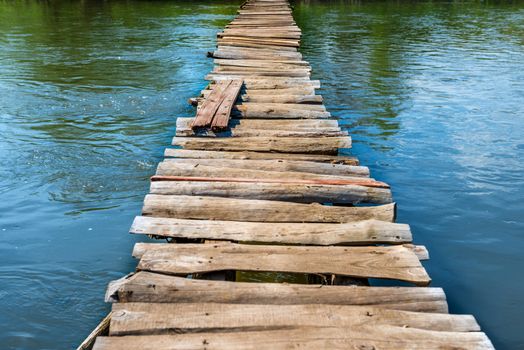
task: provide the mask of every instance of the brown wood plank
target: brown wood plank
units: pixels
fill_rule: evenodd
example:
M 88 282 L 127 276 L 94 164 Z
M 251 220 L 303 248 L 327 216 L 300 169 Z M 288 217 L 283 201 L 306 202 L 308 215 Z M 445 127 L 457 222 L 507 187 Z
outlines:
M 187 274 L 229 270 L 325 274 L 330 274 L 363 278 L 374 278 L 391 279 L 409 282 L 419 285 L 428 285 L 431 280 L 415 254 L 411 249 L 401 246 L 375 247 L 335 247 L 254 245 L 228 243 L 208 245 L 198 244 L 155 244 L 137 243 L 133 252 L 134 257 L 141 257 L 137 269 L 153 272 L 172 274 Z
M 221 102 L 225 96 L 224 93 L 232 82 L 228 80 L 224 80 L 217 83 L 217 84 L 210 95 L 206 100 L 202 106 L 197 112 L 196 117 L 193 121 L 192 126 L 194 128 L 202 127 L 206 127 L 210 125 L 213 119 L 213 117 Z
M 356 207 L 328 206 L 317 204 L 309 204 L 251 199 L 243 199 L 220 197 L 186 196 L 174 196 L 149 194 L 145 198 L 142 214 L 148 216 L 169 217 L 183 219 L 191 219 L 269 222 L 305 222 L 338 223 L 351 222 L 363 220 L 374 219 L 391 222 L 395 220 L 395 204 L 369 207 Z
M 106 301 L 111 302 L 195 303 L 202 302 L 241 304 L 260 304 L 287 305 L 310 304 L 350 305 L 364 305 L 399 310 L 423 312 L 448 313 L 448 309 L 444 291 L 440 288 L 398 287 L 352 287 L 309 284 L 254 283 L 217 281 L 190 279 L 141 271 L 131 276 L 124 277 L 111 283 L 106 296 Z
M 371 220 L 337 224 L 333 223 L 276 223 L 206 220 L 194 220 L 140 216 L 136 217 L 130 230 L 131 233 L 152 235 L 164 237 L 240 241 L 271 243 L 321 245 L 328 245 L 345 244 L 349 245 L 376 244 L 398 244 L 411 242 L 412 237 L 409 225 L 391 223 L 375 220 Z
M 94 350 L 174 350 L 201 349 L 276 350 L 293 349 L 297 348 L 307 350 L 330 349 L 342 349 L 419 350 L 438 350 L 449 349 L 472 350 L 491 350 L 495 348 L 483 332 L 447 332 L 422 330 L 413 328 L 391 327 L 362 327 L 343 328 L 297 327 L 284 330 L 274 330 L 216 333 L 191 333 L 172 335 L 155 335 L 112 337 L 100 337 L 95 345 Z
M 481 330 L 471 315 L 453 315 L 434 313 L 421 313 L 377 308 L 366 306 L 328 305 L 261 305 L 200 303 L 194 304 L 118 303 L 113 305 L 113 315 L 110 327 L 110 335 L 151 334 L 165 334 L 197 332 L 235 332 L 237 336 L 244 331 L 271 330 L 284 329 L 289 330 L 295 327 L 342 327 L 348 329 L 365 326 L 366 330 L 374 328 L 381 329 L 391 329 L 409 328 L 423 330 L 449 332 L 472 332 Z
M 225 162 L 221 164 L 212 160 L 204 161 L 178 159 L 174 160 L 167 160 L 159 164 L 157 170 L 156 175 L 165 176 L 208 177 L 242 178 L 253 179 L 298 180 L 311 180 L 316 179 L 348 181 L 343 183 L 339 182 L 335 184 L 359 184 L 363 186 L 387 187 L 382 183 L 377 183 L 373 180 L 365 176 L 365 173 L 347 174 L 322 174 L 323 171 L 335 171 L 341 168 L 342 171 L 347 170 L 341 167 L 330 169 L 328 165 L 317 170 L 312 168 L 318 173 L 311 173 L 304 171 L 280 171 L 287 165 L 284 164 L 280 167 L 275 167 L 269 170 L 256 168 L 257 164 L 270 167 L 272 162 L 255 161 L 244 165 L 234 161 Z M 359 170 L 366 167 L 357 167 L 351 167 Z
M 312 154 L 286 153 L 257 152 L 239 151 L 235 152 L 219 151 L 193 150 L 167 148 L 164 153 L 165 157 L 187 158 L 198 159 L 211 159 L 262 160 L 281 160 L 304 161 L 322 163 L 354 165 L 358 165 L 358 160 L 354 157 L 330 155 Z
M 385 204 L 393 202 L 390 189 L 352 185 L 329 185 L 294 183 L 274 183 L 257 181 L 259 182 L 227 182 L 205 181 L 159 181 L 151 182 L 150 190 L 151 194 L 172 195 L 189 195 L 242 198 L 247 199 L 254 198 L 268 200 L 289 201 L 305 203 L 328 203 L 351 204 L 366 203 Z
M 186 149 L 199 150 L 224 151 L 245 151 L 268 152 L 293 153 L 337 154 L 340 148 L 351 148 L 351 139 L 348 135 L 344 137 L 302 138 L 298 137 L 288 137 L 284 138 L 272 137 L 247 137 L 225 138 L 212 138 L 184 137 L 173 137 L 172 144 L 176 146 L 181 146 Z
M 225 95 L 214 115 L 213 120 L 210 127 L 214 130 L 221 130 L 226 129 L 229 121 L 232 108 L 237 98 L 241 88 L 242 84 L 242 80 L 233 80 L 225 92 Z
M 194 167 L 198 167 L 202 165 L 217 167 L 224 167 L 232 169 L 247 169 L 261 171 L 286 172 L 299 172 L 330 175 L 337 176 L 362 177 L 369 177 L 369 170 L 367 167 L 334 163 L 322 163 L 312 161 L 294 160 L 262 159 L 230 159 L 226 158 L 222 159 L 206 158 L 199 159 L 195 158 L 168 158 L 159 164 L 159 168 L 166 170 L 173 168 L 178 164 L 186 164 Z M 205 153 L 202 157 L 208 156 Z

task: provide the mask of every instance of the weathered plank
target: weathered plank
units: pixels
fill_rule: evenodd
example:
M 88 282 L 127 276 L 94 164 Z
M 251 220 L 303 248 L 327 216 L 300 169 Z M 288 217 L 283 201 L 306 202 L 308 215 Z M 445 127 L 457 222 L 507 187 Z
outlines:
M 396 350 L 400 349 L 411 350 L 436 350 L 449 349 L 472 350 L 488 350 L 495 349 L 485 334 L 480 332 L 451 332 L 433 331 L 410 328 L 384 326 L 378 327 L 361 326 L 352 328 L 318 327 L 295 327 L 291 329 L 217 333 L 191 333 L 171 335 L 157 335 L 110 337 L 98 337 L 94 350 L 164 350 L 211 349 L 229 349 L 248 350 L 255 349 L 280 350 L 297 348 L 306 350 L 329 349 L 367 349 Z
M 261 304 L 288 305 L 308 304 L 361 305 L 373 306 L 390 309 L 424 312 L 447 313 L 448 309 L 444 291 L 440 288 L 396 287 L 353 287 L 339 286 L 269 283 L 255 283 L 216 281 L 190 279 L 141 271 L 131 276 L 127 276 L 111 283 L 106 296 L 106 301 L 111 302 L 195 303 L 200 302 L 204 303 Z
M 231 85 L 232 81 L 228 80 L 224 80 L 217 83 L 210 95 L 204 102 L 200 109 L 197 110 L 197 114 L 192 123 L 191 127 L 193 128 L 210 126 L 216 111 L 225 97 L 226 95 L 227 88 Z
M 369 177 L 369 168 L 362 166 L 357 166 L 341 164 L 310 162 L 312 161 L 276 160 L 262 160 L 240 159 L 223 159 L 219 160 L 215 159 L 171 159 L 169 158 L 159 164 L 159 167 L 166 170 L 175 166 L 175 164 L 187 164 L 197 168 L 202 165 L 218 167 L 226 167 L 232 169 L 250 169 L 260 171 L 289 172 L 302 172 L 310 174 L 322 174 L 334 176 L 365 177 Z M 164 175 L 168 175 L 166 172 Z
M 304 161 L 336 164 L 357 165 L 358 161 L 355 157 L 316 154 L 283 153 L 259 152 L 255 152 L 239 151 L 235 152 L 219 151 L 191 150 L 167 148 L 164 153 L 165 157 L 187 158 L 200 159 L 234 159 L 257 160 L 283 160 Z
M 187 303 L 179 304 L 137 303 L 118 303 L 113 305 L 113 315 L 110 327 L 110 335 L 187 333 L 192 332 L 221 332 L 226 331 L 238 333 L 244 331 L 269 330 L 284 329 L 289 330 L 295 327 L 341 327 L 348 328 L 365 326 L 369 330 L 374 327 L 390 329 L 409 328 L 422 330 L 450 332 L 466 332 L 479 331 L 479 326 L 471 315 L 453 315 L 434 313 L 424 313 L 376 308 L 367 306 L 325 305 L 252 305 L 200 303 L 194 304 Z
M 242 130 L 246 131 L 253 130 L 272 130 L 276 128 L 279 129 L 299 131 L 306 131 L 318 129 L 323 130 L 333 130 L 340 131 L 337 120 L 323 119 L 319 120 L 303 119 L 274 119 L 270 120 L 250 119 L 236 119 L 230 121 L 228 126 L 237 130 Z M 176 123 L 177 129 L 185 130 L 190 127 L 193 118 L 186 118 L 178 117 Z
M 409 225 L 391 223 L 375 220 L 371 220 L 340 224 L 330 223 L 278 223 L 202 220 L 194 220 L 137 216 L 130 230 L 131 233 L 152 235 L 166 237 L 258 242 L 273 243 L 321 245 L 350 244 L 398 244 L 411 242 L 412 238 Z
M 212 138 L 184 137 L 174 137 L 172 141 L 173 145 L 182 147 L 186 149 L 199 150 L 224 151 L 245 151 L 268 152 L 291 153 L 337 154 L 340 148 L 347 148 L 351 147 L 351 140 L 348 135 L 343 137 L 328 137 L 316 138 L 313 143 L 311 138 L 291 137 L 280 138 L 278 137 L 249 137 L 225 138 Z
M 263 67 L 270 68 L 274 67 L 287 68 L 295 68 L 299 67 L 306 68 L 310 68 L 308 62 L 299 60 L 295 61 L 277 60 L 273 60 L 269 61 L 265 60 L 235 60 L 219 59 L 215 59 L 214 62 L 216 65 L 225 66 L 250 67 Z
M 256 78 L 244 78 L 244 84 L 247 89 L 269 89 L 292 88 L 301 88 L 303 87 L 320 88 L 320 81 L 301 78 L 277 78 L 260 77 Z M 216 82 L 222 80 L 227 79 L 227 76 L 221 76 L 217 75 L 214 79 L 209 79 Z
M 395 204 L 369 207 L 356 207 L 328 206 L 317 204 L 306 204 L 255 199 L 243 199 L 216 197 L 190 196 L 174 196 L 149 194 L 145 198 L 142 214 L 149 216 L 168 217 L 184 219 L 191 219 L 270 222 L 307 222 L 340 223 L 372 219 L 393 222 L 395 217 Z
M 332 117 L 330 113 L 324 110 L 317 108 L 317 105 L 312 105 L 277 103 L 246 103 L 234 106 L 232 117 L 239 118 L 259 118 L 266 119 L 270 118 L 281 119 L 307 119 L 328 118 Z
M 137 243 L 133 252 L 134 257 L 141 257 L 137 269 L 147 271 L 172 274 L 189 274 L 228 270 L 303 273 L 338 275 L 362 278 L 376 278 L 400 280 L 424 286 L 429 284 L 431 280 L 422 266 L 417 256 L 411 249 L 401 246 L 376 247 L 296 246 L 252 245 L 228 243 L 207 245 L 203 244 L 155 244 Z
M 245 94 L 241 96 L 242 102 L 268 103 L 284 103 L 288 104 L 315 103 L 323 103 L 323 98 L 319 95 L 299 95 L 301 96 L 293 95 L 283 95 L 279 96 L 271 95 L 253 95 Z
M 274 183 L 262 180 L 250 182 L 244 181 L 235 182 L 209 181 L 199 179 L 194 181 L 157 181 L 151 182 L 150 190 L 151 194 L 172 195 L 189 195 L 242 198 L 246 199 L 253 198 L 268 200 L 289 201 L 305 203 L 326 203 L 349 204 L 368 203 L 381 204 L 392 203 L 391 189 L 351 185 L 332 185 L 301 183 Z
M 230 118 L 231 111 L 239 93 L 242 85 L 242 80 L 234 80 L 224 92 L 225 96 L 220 103 L 220 105 L 216 111 L 211 124 L 211 128 L 214 130 L 221 130 L 226 129 Z

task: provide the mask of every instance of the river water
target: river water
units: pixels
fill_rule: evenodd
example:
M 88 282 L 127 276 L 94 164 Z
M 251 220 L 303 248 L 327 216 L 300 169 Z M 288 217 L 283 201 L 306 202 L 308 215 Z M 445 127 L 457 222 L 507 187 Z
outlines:
M 133 217 L 139 213 L 151 174 L 174 133 L 176 117 L 195 113 L 185 102 L 206 85 L 202 77 L 213 67 L 205 52 L 213 48 L 215 33 L 231 19 L 240 1 L 151 1 L 30 1 L 0 1 L 0 255 L 4 258 L 0 270 L 0 344 L 3 349 L 66 349 L 78 344 L 109 310 L 102 300 L 106 283 L 134 269 L 136 262 L 129 256 L 136 238 L 126 234 Z M 354 138 L 353 154 L 372 169 L 374 177 L 391 184 L 399 207 L 398 221 L 410 223 L 417 243 L 428 246 L 432 259 L 425 264 L 436 286 L 444 286 L 452 313 L 473 313 L 499 349 L 523 349 L 524 241 L 524 164 L 524 3 L 303 1 L 295 4 L 295 16 L 304 33 L 302 52 L 314 69 L 314 78 L 321 79 L 326 106 Z

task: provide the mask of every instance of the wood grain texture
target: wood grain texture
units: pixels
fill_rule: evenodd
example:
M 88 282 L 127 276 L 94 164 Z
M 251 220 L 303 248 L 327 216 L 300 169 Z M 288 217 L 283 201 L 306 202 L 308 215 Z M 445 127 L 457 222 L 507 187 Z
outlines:
M 231 169 L 245 169 L 263 171 L 286 172 L 301 172 L 311 174 L 319 174 L 335 176 L 362 177 L 369 177 L 369 168 L 363 166 L 359 166 L 331 163 L 322 163 L 307 161 L 281 160 L 264 159 L 260 160 L 244 159 L 171 159 L 168 158 L 159 164 L 159 168 L 166 169 L 174 168 L 178 164 L 186 164 L 195 167 L 206 166 L 219 167 L 223 167 Z
M 193 220 L 170 218 L 139 216 L 134 219 L 130 233 L 152 235 L 165 237 L 241 241 L 272 243 L 320 245 L 353 244 L 398 244 L 412 242 L 412 237 L 409 225 L 391 223 L 375 220 L 369 220 L 350 223 L 279 223 L 206 220 Z
M 391 279 L 409 282 L 424 286 L 429 284 L 431 280 L 415 254 L 411 249 L 401 246 L 377 247 L 335 247 L 254 245 L 227 243 L 207 245 L 203 244 L 155 244 L 137 243 L 134 248 L 133 255 L 141 258 L 137 269 L 153 272 L 182 275 L 187 274 L 229 270 L 279 272 L 325 274 L 331 274 L 363 278 L 374 278 Z
M 329 206 L 317 204 L 305 204 L 288 202 L 253 199 L 241 199 L 221 197 L 187 196 L 177 196 L 148 194 L 145 198 L 142 214 L 148 216 L 167 217 L 185 219 L 222 220 L 259 222 L 303 222 L 340 223 L 374 219 L 390 222 L 394 221 L 395 215 L 395 204 L 391 204 L 369 207 L 357 207 Z
M 127 303 L 113 304 L 113 315 L 110 327 L 110 335 L 189 333 L 190 332 L 218 332 L 222 331 L 237 332 L 247 331 L 288 329 L 295 327 L 343 327 L 350 330 L 354 327 L 379 328 L 410 328 L 423 330 L 449 332 L 473 332 L 481 330 L 473 317 L 468 315 L 453 315 L 433 313 L 421 313 L 406 311 L 383 309 L 366 306 L 357 306 L 312 304 L 300 305 L 260 305 L 204 303 L 191 304 Z
M 262 160 L 282 160 L 303 161 L 335 164 L 358 165 L 358 161 L 355 157 L 311 154 L 287 153 L 256 152 L 242 151 L 214 151 L 177 149 L 167 148 L 164 153 L 164 157 L 172 157 L 188 159 L 213 159 Z
M 114 281 L 106 296 L 106 302 L 143 302 L 166 303 L 192 303 L 205 302 L 239 304 L 295 305 L 306 304 L 357 305 L 364 305 L 399 310 L 423 312 L 448 313 L 448 309 L 444 291 L 440 288 L 398 287 L 355 287 L 306 284 L 256 283 L 218 281 L 191 279 L 142 271 L 133 275 Z
M 366 203 L 383 204 L 392 203 L 391 189 L 350 185 L 332 185 L 289 183 L 279 183 L 259 182 L 255 183 L 245 182 L 168 181 L 156 181 L 151 183 L 150 190 L 151 194 L 172 195 L 190 195 L 240 198 L 248 199 L 253 198 L 268 200 L 291 201 L 305 203 L 328 203 L 351 204 Z
M 198 111 L 191 125 L 192 128 L 205 127 L 210 126 L 214 116 L 223 99 L 225 98 L 227 89 L 231 84 L 233 82 L 230 80 L 224 80 L 219 82 L 218 82 L 209 96 Z
M 218 151 L 245 151 L 268 152 L 293 153 L 337 154 L 340 148 L 351 148 L 351 139 L 348 135 L 343 137 L 329 137 L 315 138 L 314 141 L 310 138 L 304 137 L 287 137 L 283 138 L 275 137 L 238 137 L 233 139 L 225 138 L 214 138 L 182 137 L 174 137 L 171 145 L 180 146 L 186 149 Z
M 495 348 L 483 332 L 450 332 L 423 330 L 419 329 L 387 326 L 360 326 L 351 328 L 321 327 L 295 327 L 284 330 L 272 330 L 237 332 L 209 333 L 191 333 L 172 335 L 158 335 L 107 337 L 99 337 L 93 350 L 182 350 L 200 349 L 265 350 L 303 349 L 307 350 L 330 349 L 341 349 L 420 350 L 438 350 L 449 349 L 472 350 L 491 350 Z

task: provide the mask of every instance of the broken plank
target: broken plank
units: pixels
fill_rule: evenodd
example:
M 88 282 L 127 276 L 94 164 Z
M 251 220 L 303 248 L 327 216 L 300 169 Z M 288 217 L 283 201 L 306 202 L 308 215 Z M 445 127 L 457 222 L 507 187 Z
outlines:
M 240 91 L 242 84 L 242 80 L 234 80 L 225 91 L 225 95 L 220 104 L 214 116 L 211 124 L 211 128 L 216 131 L 217 130 L 221 130 L 226 129 L 230 118 L 231 111 L 234 104 Z
M 193 121 L 191 127 L 194 128 L 202 127 L 206 127 L 210 125 L 217 110 L 222 100 L 225 98 L 227 89 L 231 84 L 233 82 L 229 80 L 224 80 L 217 83 L 210 95 L 204 102 L 200 109 L 198 109 L 196 117 Z

